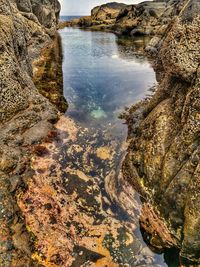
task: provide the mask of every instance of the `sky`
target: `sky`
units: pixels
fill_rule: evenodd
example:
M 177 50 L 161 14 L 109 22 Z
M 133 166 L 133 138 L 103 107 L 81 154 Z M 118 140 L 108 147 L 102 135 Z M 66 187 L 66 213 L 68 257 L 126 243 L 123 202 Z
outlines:
M 111 2 L 122 2 L 128 4 L 135 4 L 140 2 L 143 0 L 111 0 L 113 1 L 105 0 L 59 0 L 62 6 L 61 15 L 90 15 L 90 12 L 93 7 L 106 3 Z

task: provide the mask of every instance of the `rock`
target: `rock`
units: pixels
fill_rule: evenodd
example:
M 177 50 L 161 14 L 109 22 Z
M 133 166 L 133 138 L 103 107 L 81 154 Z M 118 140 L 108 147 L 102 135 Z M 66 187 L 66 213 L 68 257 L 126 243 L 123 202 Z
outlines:
M 85 17 L 78 19 L 70 21 L 72 22 L 62 23 L 61 27 L 68 26 L 77 26 L 85 28 L 90 28 L 94 30 L 106 30 L 114 32 L 120 35 L 128 35 L 132 37 L 136 36 L 147 35 L 154 35 L 156 34 L 162 36 L 165 32 L 176 11 L 178 14 L 178 9 L 176 9 L 177 1 L 161 1 L 147 1 L 134 5 L 127 5 L 119 3 L 109 3 L 96 7 L 92 9 L 90 17 Z
M 139 35 L 151 35 L 156 33 L 158 28 L 159 27 L 163 24 L 162 19 L 163 14 L 166 9 L 166 3 L 161 1 L 160 2 L 152 1 L 154 2 L 150 2 L 146 1 L 148 2 L 143 2 L 137 5 L 133 5 L 127 6 L 123 11 L 123 8 L 116 19 L 115 28 L 121 28 L 122 33 L 129 34 L 132 36 Z
M 81 18 L 78 20 L 78 26 L 83 27 L 87 27 L 85 28 L 92 26 L 92 21 L 90 16 L 86 16 Z
M 129 127 L 130 145 L 126 159 L 124 164 L 127 168 L 125 175 L 132 185 L 136 184 L 146 198 L 144 206 L 150 202 L 160 214 L 164 225 L 167 226 L 167 231 L 177 239 L 181 246 L 175 245 L 180 251 L 180 255 L 184 258 L 200 263 L 200 232 L 199 227 L 200 223 L 199 204 L 200 193 L 199 184 L 199 176 L 200 148 L 199 144 L 200 136 L 200 79 L 199 81 L 200 44 L 199 33 L 200 17 L 199 12 L 191 12 L 192 8 L 199 9 L 199 1 L 189 1 L 175 1 L 175 5 L 174 13 L 179 15 L 175 17 L 169 26 L 164 36 L 158 39 L 153 39 L 147 50 L 152 51 L 152 47 L 156 49 L 155 68 L 162 74 L 156 92 L 150 101 L 143 105 L 143 115 L 137 123 L 137 129 L 132 133 L 134 126 L 132 121 L 128 119 Z M 150 243 L 155 247 L 159 244 L 151 236 L 151 230 L 146 228 L 146 221 L 150 220 L 151 216 L 146 212 L 141 214 L 141 225 L 150 236 Z M 163 243 L 161 247 L 165 248 L 169 246 Z M 134 114 L 130 114 L 131 119 Z
M 44 137 L 46 137 L 48 134 L 53 128 L 52 124 L 48 122 L 41 121 L 34 126 L 27 130 L 23 135 L 24 140 L 24 144 L 26 144 L 31 145 L 40 143 Z
M 103 23 L 107 22 L 112 23 L 113 20 L 114 22 L 117 17 L 122 8 L 123 8 L 127 5 L 121 3 L 111 2 L 112 3 L 103 4 L 105 5 L 98 6 L 92 9 L 91 14 L 92 20 L 97 21 L 101 23 Z
M 44 96 L 42 96 L 33 83 L 33 61 L 41 59 L 41 50 L 52 44 L 52 37 L 55 36 L 60 8 L 60 4 L 57 0 L 53 1 L 49 0 L 42 1 L 36 0 L 0 0 L 0 125 L 1 129 L 0 134 L 0 208 L 0 266 L 39 266 L 31 258 L 30 241 L 30 237 L 24 225 L 24 221 L 21 217 L 19 221 L 15 222 L 15 218 L 21 215 L 16 203 L 16 197 L 20 190 L 24 189 L 23 174 L 29 167 L 30 151 L 27 146 L 44 138 L 52 128 L 52 124 L 57 120 L 59 112 Z M 60 76 L 60 84 L 62 84 L 62 76 Z
M 150 245 L 157 248 L 159 250 L 157 251 L 162 251 L 163 247 L 168 248 L 176 246 L 179 246 L 179 243 L 177 239 L 171 234 L 169 230 L 163 222 L 159 215 L 150 204 L 145 203 L 143 206 L 141 213 L 140 220 L 142 229 L 146 231 L 150 236 Z
M 146 52 L 153 54 L 156 54 L 158 52 L 159 48 L 159 44 L 161 40 L 161 38 L 157 36 L 154 36 L 148 43 L 148 44 L 145 48 Z
M 79 19 L 75 19 L 69 22 L 65 23 L 60 23 L 60 27 L 62 28 L 66 26 L 78 26 L 84 28 L 91 28 L 94 30 L 104 29 L 105 30 L 108 26 L 108 28 L 115 23 L 117 17 L 122 8 L 123 8 L 127 5 L 120 3 L 112 2 L 93 8 L 91 11 L 91 16 L 86 16 Z
M 23 0 L 20 0 L 16 1 L 16 2 L 18 10 L 22 11 L 23 12 L 28 12 L 26 13 L 31 12 L 32 14 L 32 10 L 31 1 L 29 0 L 25 1 Z
M 186 21 L 191 22 L 195 16 L 199 15 L 200 9 L 200 2 L 197 0 L 193 0 L 188 3 L 190 4 L 188 4 L 186 9 L 183 9 L 182 14 L 182 18 L 181 16 L 182 21 Z
M 11 188 L 10 191 L 13 192 L 19 187 L 17 186 L 21 186 L 20 185 L 22 181 L 21 182 L 21 177 L 19 175 L 15 175 L 15 176 L 10 177 L 10 179 L 9 179 L 11 184 Z

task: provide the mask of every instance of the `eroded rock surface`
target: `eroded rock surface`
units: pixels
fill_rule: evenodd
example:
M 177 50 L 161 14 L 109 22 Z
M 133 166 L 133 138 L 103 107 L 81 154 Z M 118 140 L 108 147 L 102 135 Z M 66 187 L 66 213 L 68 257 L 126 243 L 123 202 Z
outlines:
M 16 202 L 17 197 L 26 185 L 27 180 L 31 175 L 29 165 L 30 152 L 29 145 L 39 142 L 52 128 L 52 123 L 57 120 L 58 112 L 56 108 L 45 98 L 38 92 L 32 80 L 33 71 L 32 66 L 32 61 L 39 57 L 42 48 L 50 44 L 56 30 L 58 17 L 60 8 L 58 1 L 32 1 L 28 0 L 24 1 L 9 1 L 1 0 L 0 3 L 0 125 L 1 129 L 0 134 L 0 181 L 1 185 L 0 204 L 0 266 L 38 266 L 30 259 L 31 251 L 31 237 L 26 230 Z
M 106 23 L 110 23 L 108 24 L 115 22 L 115 21 L 121 10 L 123 8 L 126 6 L 125 4 L 113 2 L 114 3 L 103 4 L 105 5 L 98 6 L 92 9 L 91 14 L 92 19 L 100 23 L 98 24 Z
M 159 28 L 162 32 L 166 28 L 170 20 L 171 8 L 168 12 L 166 11 L 167 5 L 165 1 L 161 2 L 157 1 L 151 2 L 144 2 L 137 5 L 132 5 L 128 6 L 121 10 L 119 14 L 116 19 L 115 25 L 114 27 L 118 33 L 123 34 L 129 34 L 130 36 L 145 35 L 151 35 L 157 33 Z M 168 14 L 164 15 L 164 13 L 165 12 Z
M 199 14 L 200 10 L 199 1 L 178 1 L 177 6 L 180 11 L 180 15 L 174 18 L 165 35 L 159 42 L 158 54 L 156 52 L 156 67 L 161 73 L 157 90 L 153 98 L 149 101 L 131 109 L 128 118 L 130 144 L 127 156 L 124 165 L 124 172 L 125 176 L 142 194 L 146 203 L 151 206 L 156 206 L 153 212 L 144 205 L 143 213 L 141 216 L 141 225 L 150 235 L 150 244 L 157 248 L 176 247 L 180 248 L 180 255 L 185 258 L 195 261 L 200 262 L 200 228 L 200 208 L 199 204 L 200 194 L 199 186 L 200 182 L 199 162 L 200 150 L 199 144 L 200 122 L 200 85 L 199 80 L 200 48 L 200 16 Z M 161 237 L 163 233 L 160 228 L 159 224 L 152 230 L 149 223 L 155 215 L 155 211 L 162 219 L 171 234 L 167 242 L 163 243 Z M 170 243 L 171 238 L 178 241 Z
M 150 35 L 163 35 L 173 16 L 178 12 L 177 5 L 177 1 L 169 1 L 147 1 L 134 5 L 128 5 L 115 3 L 110 3 L 103 5 L 95 7 L 91 12 L 91 17 L 83 17 L 67 23 L 68 26 L 73 26 L 77 25 L 81 27 L 88 28 L 95 30 L 109 30 L 121 35 L 135 36 Z

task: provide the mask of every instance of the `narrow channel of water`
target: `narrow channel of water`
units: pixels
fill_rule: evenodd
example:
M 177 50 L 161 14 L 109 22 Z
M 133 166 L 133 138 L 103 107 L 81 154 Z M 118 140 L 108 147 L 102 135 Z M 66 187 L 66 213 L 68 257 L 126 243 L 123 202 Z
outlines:
M 62 39 L 64 60 L 63 64 L 64 86 L 64 94 L 69 104 L 69 108 L 65 115 L 61 117 L 56 126 L 58 133 L 52 133 L 43 144 L 44 152 L 32 159 L 32 167 L 35 171 L 34 177 L 30 183 L 28 189 L 19 204 L 24 213 L 27 223 L 36 241 L 36 250 L 33 257 L 46 266 L 72 266 L 76 267 L 83 266 L 128 266 L 132 267 L 139 266 L 166 266 L 162 255 L 157 255 L 150 250 L 144 242 L 141 236 L 138 222 L 140 207 L 140 202 L 137 193 L 123 180 L 120 169 L 121 164 L 126 148 L 127 127 L 118 118 L 119 114 L 127 107 L 146 97 L 150 93 L 149 89 L 156 83 L 155 74 L 149 62 L 143 55 L 141 50 L 146 39 L 138 39 L 134 41 L 126 39 L 118 39 L 113 33 L 93 32 L 76 29 L 66 28 L 60 31 Z
M 137 222 L 129 228 L 128 224 L 131 220 L 120 208 L 109 202 L 113 196 L 109 190 L 113 191 L 113 188 L 107 188 L 107 194 L 105 188 L 105 180 L 110 174 L 114 173 L 120 176 L 119 169 L 125 150 L 125 142 L 127 134 L 127 127 L 118 117 L 124 109 L 144 98 L 150 93 L 149 89 L 156 83 L 154 71 L 147 59 L 143 54 L 142 50 L 147 39 L 143 38 L 139 38 L 135 41 L 125 38 L 117 38 L 113 33 L 93 32 L 70 28 L 66 28 L 61 31 L 64 53 L 63 69 L 64 79 L 64 94 L 69 103 L 69 108 L 66 115 L 73 119 L 83 129 L 89 130 L 81 137 L 78 137 L 77 143 L 85 150 L 89 149 L 92 157 L 89 162 L 82 162 L 81 158 L 75 168 L 83 170 L 97 181 L 102 199 L 102 208 L 107 215 L 116 218 L 119 224 L 116 230 L 116 236 L 112 233 L 112 229 L 107 232 L 104 237 L 105 247 L 107 247 L 114 262 L 121 264 L 127 263 L 131 266 L 147 266 L 159 264 L 165 266 L 162 258 L 155 255 L 146 247 L 142 240 L 138 240 L 139 234 Z M 134 200 L 132 200 L 133 208 L 137 221 L 137 209 L 139 206 L 134 210 Z M 135 195 L 130 189 L 130 194 Z M 104 197 L 107 201 L 104 204 Z M 84 196 L 87 200 L 89 196 Z M 79 197 L 83 197 L 80 193 Z

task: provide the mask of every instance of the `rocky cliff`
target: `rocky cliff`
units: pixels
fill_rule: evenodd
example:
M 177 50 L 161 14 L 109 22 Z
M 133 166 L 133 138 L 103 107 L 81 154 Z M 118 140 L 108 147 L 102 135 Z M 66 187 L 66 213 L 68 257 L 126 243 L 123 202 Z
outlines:
M 72 26 L 76 26 L 84 28 L 89 28 L 94 30 L 98 30 L 103 29 L 103 30 L 110 29 L 115 25 L 116 19 L 122 9 L 126 7 L 126 4 L 120 3 L 113 2 L 109 3 L 94 7 L 91 11 L 91 16 L 86 16 L 82 17 L 79 19 L 75 19 L 71 21 L 61 22 L 60 24 L 60 28 L 67 26 L 71 27 Z
M 171 3 L 167 5 L 166 1 L 152 1 L 154 2 L 146 1 L 148 2 L 143 2 L 136 5 L 130 5 L 122 9 L 121 10 L 116 18 L 115 24 L 113 28 L 114 28 L 116 32 L 120 34 L 124 34 L 132 36 L 145 35 L 152 35 L 156 33 L 162 34 L 166 28 L 171 19 L 171 15 L 173 7 Z
M 172 18 L 178 11 L 177 7 L 177 1 L 158 0 L 160 1 L 147 1 L 134 5 L 129 5 L 114 3 L 109 3 L 96 7 L 92 9 L 90 17 L 83 17 L 78 20 L 77 19 L 71 22 L 66 23 L 69 26 L 73 26 L 77 25 L 81 27 L 88 28 L 95 30 L 107 30 L 112 31 L 120 35 L 138 36 L 139 35 L 152 35 L 157 34 L 162 35 L 166 29 Z
M 200 57 L 200 34 L 200 5 L 199 0 L 177 0 L 173 1 L 148 2 L 135 6 L 116 8 L 111 12 L 109 6 L 109 16 L 99 8 L 93 10 L 93 15 L 97 24 L 97 16 L 101 16 L 106 28 L 121 33 L 134 35 L 149 34 L 158 34 L 159 38 L 153 40 L 147 50 L 156 58 L 155 68 L 159 73 L 159 83 L 156 93 L 150 101 L 145 101 L 131 108 L 126 116 L 129 128 L 129 138 L 130 144 L 126 158 L 123 165 L 124 178 L 140 192 L 143 205 L 140 220 L 141 228 L 148 243 L 160 251 L 174 247 L 178 249 L 182 258 L 200 263 L 200 171 L 199 166 L 200 101 L 199 71 Z M 33 152 L 39 153 L 45 153 L 40 146 L 33 148 L 33 144 L 37 144 L 48 135 L 50 139 L 55 134 L 52 124 L 58 119 L 58 111 L 41 93 L 57 105 L 57 92 L 50 93 L 45 87 L 47 83 L 49 89 L 59 88 L 62 83 L 60 73 L 54 73 L 58 68 L 61 56 L 56 48 L 60 40 L 55 34 L 60 6 L 57 0 L 47 0 L 43 1 L 35 0 L 0 0 L 0 128 L 0 266 L 39 266 L 31 259 L 32 245 L 36 237 L 26 228 L 19 208 L 16 203 L 26 188 L 32 173 L 29 160 Z M 87 25 L 94 25 L 90 18 L 86 18 Z M 28 204 L 32 199 L 26 198 Z
M 103 24 L 103 23 L 110 24 L 115 23 L 115 21 L 121 10 L 122 9 L 126 7 L 126 5 L 121 3 L 111 2 L 113 3 L 109 3 L 99 6 L 96 7 L 91 10 L 91 16 L 93 21 L 96 21 L 96 23 Z
M 0 134 L 0 252 L 0 266 L 36 266 L 34 262 L 30 259 L 31 251 L 31 237 L 24 225 L 16 200 L 25 187 L 31 174 L 29 163 L 31 149 L 31 145 L 39 142 L 53 128 L 52 123 L 57 120 L 58 112 L 56 108 L 44 97 L 38 91 L 33 82 L 33 73 L 35 73 L 37 66 L 32 67 L 34 62 L 45 56 L 41 52 L 45 47 L 50 46 L 55 35 L 60 8 L 60 3 L 56 0 L 48 0 L 44 1 L 34 0 L 0 0 L 0 125 L 1 129 Z
M 123 168 L 125 177 L 140 193 L 144 202 L 140 220 L 147 242 L 159 250 L 175 247 L 179 249 L 181 257 L 200 263 L 200 148 L 200 68 L 200 27 L 200 4 L 198 0 L 176 1 L 176 12 L 181 14 L 174 17 L 163 37 L 157 43 L 154 56 L 156 57 L 155 68 L 160 73 L 157 91 L 150 101 L 146 101 L 131 108 L 127 119 L 129 127 L 129 134 L 130 144 Z

